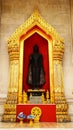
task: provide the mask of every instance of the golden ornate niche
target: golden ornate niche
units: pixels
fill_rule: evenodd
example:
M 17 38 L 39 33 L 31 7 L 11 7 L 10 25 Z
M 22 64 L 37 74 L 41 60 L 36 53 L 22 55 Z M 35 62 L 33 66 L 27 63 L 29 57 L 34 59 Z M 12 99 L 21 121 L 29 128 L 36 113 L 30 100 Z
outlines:
M 46 39 L 47 39 L 49 45 L 48 50 L 50 61 L 49 65 L 50 71 L 50 97 L 51 103 L 55 103 L 56 105 L 56 112 L 57 122 L 70 121 L 70 117 L 68 115 L 68 106 L 65 98 L 64 91 L 64 83 L 63 75 L 62 62 L 64 50 L 64 44 L 63 39 L 61 39 L 59 35 L 54 28 L 45 21 L 41 16 L 38 10 L 36 9 L 30 17 L 17 29 L 16 30 L 8 40 L 8 50 L 10 61 L 10 70 L 9 81 L 9 85 L 7 97 L 6 102 L 4 106 L 3 122 L 4 121 L 16 121 L 16 104 L 22 103 L 23 96 L 22 91 L 22 84 L 23 66 L 23 45 L 25 40 L 33 34 L 37 32 L 40 35 Z M 35 27 L 37 26 L 38 28 Z

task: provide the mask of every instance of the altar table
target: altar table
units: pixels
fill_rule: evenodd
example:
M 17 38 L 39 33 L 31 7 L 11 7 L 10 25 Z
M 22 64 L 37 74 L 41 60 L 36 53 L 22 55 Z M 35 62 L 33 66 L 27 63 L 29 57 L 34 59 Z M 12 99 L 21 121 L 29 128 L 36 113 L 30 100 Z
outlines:
M 40 122 L 56 122 L 56 105 L 54 104 L 17 104 L 16 109 L 16 121 L 19 121 L 19 119 L 17 119 L 17 115 L 21 112 L 23 112 L 27 117 L 30 113 L 31 115 L 31 109 L 34 107 L 38 107 L 42 110 L 42 114 L 40 118 Z M 27 121 L 26 120 L 26 122 L 27 122 Z

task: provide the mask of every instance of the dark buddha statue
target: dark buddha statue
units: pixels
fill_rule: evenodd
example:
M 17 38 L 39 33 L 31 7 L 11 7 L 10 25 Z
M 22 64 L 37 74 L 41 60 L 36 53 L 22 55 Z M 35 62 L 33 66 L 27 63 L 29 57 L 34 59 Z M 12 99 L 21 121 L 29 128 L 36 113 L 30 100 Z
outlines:
M 33 53 L 30 55 L 29 60 L 28 71 L 27 82 L 31 87 L 31 89 L 40 89 L 45 82 L 45 75 L 43 65 L 43 59 L 42 54 L 39 53 L 39 49 L 37 45 L 34 45 L 33 49 Z

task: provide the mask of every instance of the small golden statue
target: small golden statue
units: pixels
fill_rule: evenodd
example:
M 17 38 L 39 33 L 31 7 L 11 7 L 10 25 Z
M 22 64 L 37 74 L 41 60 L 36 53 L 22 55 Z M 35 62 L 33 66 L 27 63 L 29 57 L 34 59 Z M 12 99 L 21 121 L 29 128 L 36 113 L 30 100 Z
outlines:
M 49 95 L 49 91 L 47 89 L 46 96 L 47 102 L 48 104 Z
M 43 103 L 45 102 L 44 93 L 42 93 L 42 98 L 41 96 L 42 100 L 42 104 Z

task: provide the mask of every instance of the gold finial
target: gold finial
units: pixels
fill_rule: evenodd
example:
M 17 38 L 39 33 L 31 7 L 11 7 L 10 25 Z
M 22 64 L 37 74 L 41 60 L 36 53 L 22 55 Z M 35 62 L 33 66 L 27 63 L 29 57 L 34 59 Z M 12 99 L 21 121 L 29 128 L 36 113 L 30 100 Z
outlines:
M 43 104 L 45 100 L 44 96 L 44 93 L 42 93 L 42 102 Z
M 39 12 L 39 11 L 37 4 L 34 8 L 34 12 Z
M 38 6 L 35 6 L 34 11 L 33 13 L 36 17 L 40 15 L 39 11 Z
M 49 95 L 49 91 L 47 89 L 46 96 L 47 102 L 48 104 Z

